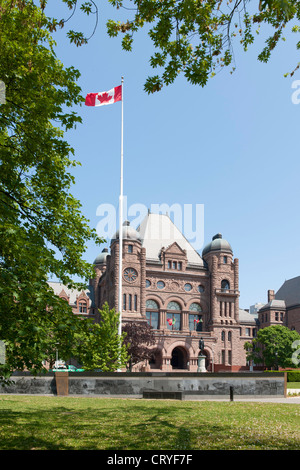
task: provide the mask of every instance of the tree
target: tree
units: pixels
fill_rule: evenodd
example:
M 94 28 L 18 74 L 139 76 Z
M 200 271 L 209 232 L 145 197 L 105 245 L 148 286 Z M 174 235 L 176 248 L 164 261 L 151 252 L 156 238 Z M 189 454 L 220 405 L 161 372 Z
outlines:
M 131 12 L 132 17 L 123 21 L 117 21 L 111 18 L 107 23 L 107 31 L 110 38 L 123 34 L 122 45 L 124 50 L 131 51 L 133 47 L 134 35 L 137 31 L 147 26 L 149 36 L 154 46 L 155 51 L 150 58 L 150 63 L 153 69 L 157 69 L 162 73 L 147 78 L 144 88 L 148 93 L 152 93 L 173 82 L 179 74 L 184 74 L 188 82 L 201 86 L 205 86 L 210 78 L 224 67 L 232 66 L 231 72 L 235 70 L 234 55 L 234 42 L 237 38 L 245 51 L 254 41 L 257 34 L 265 29 L 270 36 L 266 39 L 265 46 L 257 58 L 263 62 L 267 62 L 283 35 L 286 27 L 294 20 L 299 22 L 300 16 L 300 0 L 261 0 L 254 5 L 246 0 L 234 0 L 229 2 L 222 0 L 130 0 L 126 2 L 122 0 L 108 0 L 117 10 L 124 8 L 127 16 Z M 61 0 L 72 10 L 71 18 L 78 4 L 85 13 L 98 15 L 98 7 L 96 1 Z M 67 34 L 71 41 L 78 46 L 89 42 L 82 32 L 69 30 Z M 49 27 L 53 29 L 64 26 L 67 21 L 49 18 Z M 300 31 L 300 26 L 293 24 L 291 29 L 294 33 Z M 46 7 L 47 1 L 41 0 L 41 4 Z M 296 48 L 300 47 L 299 41 Z
M 131 370 L 132 366 L 136 364 L 145 360 L 151 359 L 153 352 L 153 348 L 151 348 L 155 343 L 155 339 L 153 330 L 150 326 L 146 321 L 136 322 L 132 321 L 127 323 L 123 326 L 122 330 L 126 335 L 123 342 L 127 345 L 128 349 L 129 358 L 128 365 L 129 370 Z
M 128 359 L 127 347 L 124 342 L 124 336 L 119 336 L 118 331 L 119 315 L 114 309 L 110 309 L 106 302 L 100 311 L 100 323 L 90 323 L 82 335 L 77 335 L 77 345 L 75 348 L 74 353 L 83 367 L 89 370 L 96 369 L 100 369 L 104 372 L 112 372 L 125 367 Z
M 247 352 L 247 359 L 252 360 L 257 364 L 264 364 L 268 368 L 275 368 L 276 370 L 280 367 L 283 368 L 296 367 L 292 359 L 294 351 L 293 344 L 296 341 L 300 340 L 300 335 L 295 331 L 293 331 L 284 326 L 278 325 L 273 325 L 259 330 L 256 338 L 255 338 L 250 342 L 245 343 L 245 348 Z
M 6 95 L 4 104 L 0 104 L 0 340 L 5 342 L 7 355 L 2 374 L 9 373 L 15 368 L 37 370 L 42 369 L 42 361 L 48 359 L 48 354 L 52 354 L 58 341 L 67 356 L 76 329 L 81 329 L 83 320 L 74 317 L 69 306 L 55 296 L 47 281 L 48 277 L 53 275 L 69 286 L 79 286 L 71 280 L 77 276 L 85 281 L 94 275 L 93 267 L 83 259 L 87 240 L 93 240 L 98 244 L 102 243 L 80 211 L 81 205 L 69 192 L 74 179 L 69 169 L 78 164 L 70 158 L 75 152 L 64 139 L 63 129 L 69 130 L 82 121 L 74 111 L 67 109 L 84 101 L 76 82 L 80 73 L 72 67 L 65 68 L 57 58 L 53 50 L 54 42 L 48 30 L 48 21 L 41 9 L 34 5 L 33 1 L 1 0 L 0 17 L 0 78 L 5 84 Z

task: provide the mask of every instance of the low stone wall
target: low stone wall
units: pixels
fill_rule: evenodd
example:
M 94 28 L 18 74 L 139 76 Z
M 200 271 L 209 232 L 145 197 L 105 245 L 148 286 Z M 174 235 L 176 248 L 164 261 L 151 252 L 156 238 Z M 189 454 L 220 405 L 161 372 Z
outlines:
M 181 392 L 182 399 L 212 398 L 226 398 L 233 394 L 237 397 L 251 398 L 260 397 L 286 397 L 286 380 L 284 372 L 272 373 L 149 373 L 87 373 L 70 373 L 66 376 L 60 377 L 52 373 L 44 376 L 33 377 L 28 374 L 13 376 L 14 384 L 4 387 L 0 387 L 0 394 L 25 394 L 64 395 L 113 396 L 123 396 L 139 398 L 146 396 L 145 392 L 160 392 L 164 392 L 166 398 L 170 398 L 172 393 Z M 64 381 L 63 386 L 59 386 L 59 380 Z M 61 393 L 60 390 L 67 390 L 66 392 Z
M 29 394 L 52 395 L 57 395 L 56 380 L 54 374 L 35 377 L 25 373 L 12 376 L 10 380 L 14 383 L 7 386 L 0 386 L 0 394 Z

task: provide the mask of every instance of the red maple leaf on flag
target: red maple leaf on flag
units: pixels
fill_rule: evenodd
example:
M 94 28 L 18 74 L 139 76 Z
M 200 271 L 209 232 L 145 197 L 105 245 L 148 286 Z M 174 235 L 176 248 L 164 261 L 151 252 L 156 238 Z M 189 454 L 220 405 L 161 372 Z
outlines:
M 106 92 L 105 92 L 101 94 L 99 94 L 98 93 L 97 98 L 100 102 L 101 103 L 107 102 L 111 100 L 112 99 L 112 95 L 110 95 Z

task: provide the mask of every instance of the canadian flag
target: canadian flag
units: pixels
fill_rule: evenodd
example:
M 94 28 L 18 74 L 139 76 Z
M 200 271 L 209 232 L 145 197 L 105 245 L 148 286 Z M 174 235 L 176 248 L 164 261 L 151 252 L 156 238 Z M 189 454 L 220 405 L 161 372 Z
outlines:
M 91 93 L 87 94 L 85 101 L 85 105 L 88 106 L 99 106 L 112 104 L 118 101 L 122 101 L 122 85 L 120 85 L 108 91 L 101 92 L 97 93 Z

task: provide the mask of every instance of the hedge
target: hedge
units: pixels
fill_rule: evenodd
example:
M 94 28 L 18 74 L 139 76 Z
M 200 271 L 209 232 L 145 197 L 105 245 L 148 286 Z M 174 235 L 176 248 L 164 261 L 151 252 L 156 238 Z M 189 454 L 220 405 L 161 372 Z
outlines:
M 287 371 L 287 382 L 300 382 L 300 371 L 298 370 L 294 371 Z

